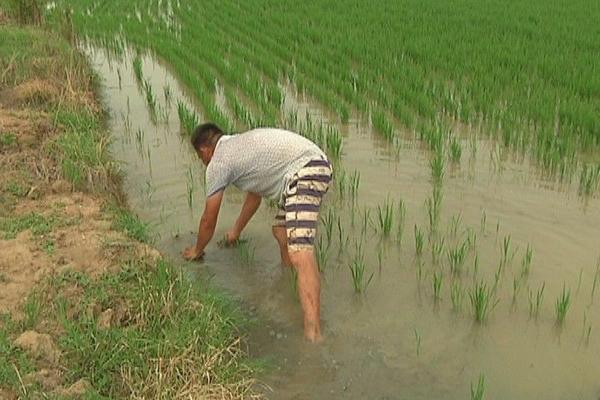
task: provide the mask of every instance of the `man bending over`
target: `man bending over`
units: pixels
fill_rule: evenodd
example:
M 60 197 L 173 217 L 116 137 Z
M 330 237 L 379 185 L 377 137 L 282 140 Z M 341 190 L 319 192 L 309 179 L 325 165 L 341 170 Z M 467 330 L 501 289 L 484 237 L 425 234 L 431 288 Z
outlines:
M 233 136 L 227 135 L 215 124 L 207 123 L 196 127 L 191 142 L 206 168 L 206 182 L 207 196 L 205 208 L 199 224 L 199 231 L 196 245 L 185 250 L 184 257 L 189 260 L 201 258 L 207 245 L 213 236 L 224 190 L 228 185 L 232 184 L 247 194 L 239 216 L 233 227 L 227 234 L 227 241 L 234 244 L 239 238 L 241 233 L 258 208 L 263 197 L 276 200 L 279 206 L 272 229 L 273 234 L 279 245 L 282 262 L 297 269 L 299 295 L 304 315 L 304 333 L 306 338 L 313 342 L 321 341 L 320 322 L 320 277 L 313 246 L 322 198 L 327 191 L 331 180 L 332 171 L 330 163 L 322 150 L 309 140 L 295 133 L 281 129 L 265 128 L 255 129 Z

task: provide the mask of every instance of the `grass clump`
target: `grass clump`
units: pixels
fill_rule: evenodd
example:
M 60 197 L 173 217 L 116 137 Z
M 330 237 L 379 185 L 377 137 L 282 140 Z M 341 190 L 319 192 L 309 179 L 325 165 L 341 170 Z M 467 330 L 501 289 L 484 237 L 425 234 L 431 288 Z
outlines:
M 107 397 L 158 398 L 177 398 L 185 394 L 197 398 L 209 394 L 232 398 L 248 392 L 251 384 L 249 377 L 252 369 L 240 347 L 240 340 L 237 329 L 244 322 L 238 309 L 219 295 L 210 291 L 204 285 L 188 281 L 179 269 L 161 259 L 156 265 L 138 264 L 127 266 L 118 274 L 108 274 L 95 281 L 80 273 L 70 273 L 55 278 L 52 284 L 52 301 L 47 312 L 58 313 L 60 326 L 64 332 L 59 338 L 59 346 L 63 354 L 62 362 L 69 367 L 65 378 L 71 382 L 84 378 L 88 379 L 98 395 Z M 108 324 L 100 324 L 98 315 L 88 310 L 116 310 Z M 82 293 L 80 298 L 65 297 L 65 288 L 77 285 Z
M 114 205 L 109 206 L 109 210 L 114 214 L 114 227 L 126 233 L 131 238 L 146 243 L 150 243 L 152 240 L 149 224 L 143 221 L 136 215 L 126 209 L 113 204 Z
M 4 231 L 4 240 L 13 239 L 21 232 L 30 229 L 33 235 L 38 236 L 50 233 L 55 226 L 60 222 L 56 215 L 52 215 L 47 217 L 34 212 L 24 215 L 5 218 L 0 218 L 0 231 Z

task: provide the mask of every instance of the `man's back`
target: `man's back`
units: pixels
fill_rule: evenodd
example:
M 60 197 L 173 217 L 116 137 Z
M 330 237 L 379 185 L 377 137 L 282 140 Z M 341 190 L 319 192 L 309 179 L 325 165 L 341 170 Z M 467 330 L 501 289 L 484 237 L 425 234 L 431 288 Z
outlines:
M 326 159 L 325 155 L 321 149 L 309 140 L 295 133 L 281 129 L 267 128 L 258 128 L 238 135 L 221 137 L 216 147 L 212 158 L 207 168 L 206 175 L 207 195 L 209 196 L 223 189 L 231 183 L 243 191 L 252 192 L 271 199 L 279 200 L 284 186 L 300 168 L 313 159 Z

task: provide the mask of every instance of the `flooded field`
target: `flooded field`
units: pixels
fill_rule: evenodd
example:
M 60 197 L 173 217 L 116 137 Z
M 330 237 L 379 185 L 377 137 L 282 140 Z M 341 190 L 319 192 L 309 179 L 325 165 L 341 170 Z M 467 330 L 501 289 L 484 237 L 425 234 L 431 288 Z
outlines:
M 408 131 L 393 145 L 374 131 L 368 121 L 350 117 L 348 123 L 340 124 L 318 105 L 287 84 L 280 84 L 285 94 L 282 115 L 295 115 L 293 126 L 335 125 L 343 137 L 340 159 L 335 162 L 336 179 L 324 206 L 317 249 L 322 273 L 322 315 L 326 342 L 320 346 L 307 345 L 302 338 L 302 316 L 292 273 L 280 265 L 278 248 L 269 230 L 274 210 L 264 203 L 243 234 L 248 241 L 236 249 L 220 249 L 213 239 L 203 262 L 185 265 L 192 278 L 203 275 L 240 300 L 257 319 L 248 341 L 250 354 L 270 360 L 260 388 L 271 399 L 476 399 L 478 386 L 489 399 L 598 399 L 600 395 L 600 363 L 596 360 L 600 349 L 600 313 L 596 288 L 600 281 L 600 199 L 579 197 L 577 183 L 559 185 L 535 168 L 524 158 L 507 151 L 475 126 L 464 126 L 459 145 L 463 154 L 453 162 L 449 156 L 440 170 L 425 144 Z M 153 226 L 159 249 L 178 260 L 183 249 L 193 243 L 204 202 L 203 167 L 180 129 L 178 103 L 195 110 L 195 103 L 165 66 L 149 57 L 109 57 L 104 51 L 87 50 L 105 85 L 105 103 L 110 113 L 114 157 L 122 161 L 130 207 Z M 244 195 L 232 188 L 226 192 L 215 237 L 222 237 L 238 216 Z M 218 89 L 216 104 L 226 116 L 229 105 Z

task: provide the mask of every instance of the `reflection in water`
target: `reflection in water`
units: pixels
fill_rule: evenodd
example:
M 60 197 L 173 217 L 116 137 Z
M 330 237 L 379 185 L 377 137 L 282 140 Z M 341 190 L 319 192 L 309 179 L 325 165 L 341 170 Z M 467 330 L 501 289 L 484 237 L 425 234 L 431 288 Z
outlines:
M 337 170 L 360 171 L 361 180 L 355 205 L 349 195 L 342 201 L 336 189 L 330 193 L 324 213 L 331 213 L 334 224 L 327 248 L 327 264 L 323 274 L 323 314 L 326 343 L 318 347 L 303 343 L 301 313 L 290 272 L 281 266 L 269 225 L 273 211 L 264 205 L 244 232 L 255 252 L 253 263 L 242 262 L 239 250 L 209 246 L 204 262 L 185 266 L 191 276 L 208 276 L 219 286 L 241 300 L 258 321 L 249 336 L 250 353 L 272 360 L 273 367 L 264 377 L 270 399 L 322 398 L 429 399 L 467 399 L 470 386 L 483 373 L 489 398 L 595 399 L 599 392 L 600 365 L 597 360 L 600 342 L 593 329 L 588 342 L 585 333 L 600 317 L 591 295 L 599 249 L 597 225 L 600 215 L 597 198 L 584 210 L 574 191 L 553 191 L 524 164 L 512 161 L 499 146 L 478 136 L 462 140 L 462 161 L 449 168 L 444 182 L 438 241 L 434 247 L 425 239 L 423 258 L 415 257 L 414 226 L 428 234 L 427 200 L 432 194 L 429 154 L 410 136 L 391 146 L 371 130 L 367 122 L 354 119 L 339 128 L 345 138 L 342 161 Z M 158 236 L 158 248 L 175 258 L 194 240 L 203 201 L 203 168 L 185 138 L 180 135 L 175 106 L 181 100 L 192 110 L 194 103 L 167 70 L 147 57 L 142 57 L 142 75 L 155 94 L 156 108 L 164 118 L 152 118 L 144 88 L 135 82 L 131 56 L 113 61 L 101 51 L 88 50 L 94 64 L 105 81 L 105 101 L 111 113 L 114 156 L 124 162 L 125 187 L 132 208 L 153 225 Z M 482 280 L 492 285 L 497 275 L 497 303 L 484 327 L 473 322 L 469 294 L 474 282 Z M 332 118 L 288 84 L 280 85 L 285 94 L 284 111 L 327 123 Z M 354 295 L 348 266 L 355 256 L 355 243 L 360 240 L 363 231 L 366 272 L 374 277 L 364 296 Z M 389 198 L 396 208 L 402 199 L 407 215 L 401 226 L 396 218 L 390 239 L 384 239 L 377 232 L 377 208 Z M 223 235 L 238 215 L 244 194 L 229 188 L 220 216 L 217 235 Z M 554 328 L 554 304 L 564 284 L 571 289 L 572 303 L 561 333 Z M 468 240 L 470 246 L 460 275 L 449 274 L 449 252 Z M 538 320 L 529 317 L 530 299 L 544 283 L 545 291 Z M 522 264 L 528 243 L 534 250 L 530 273 L 524 277 Z M 439 290 L 440 301 L 434 301 L 433 277 L 443 276 Z M 502 245 L 509 242 L 502 270 Z M 396 233 L 403 230 L 401 243 Z

